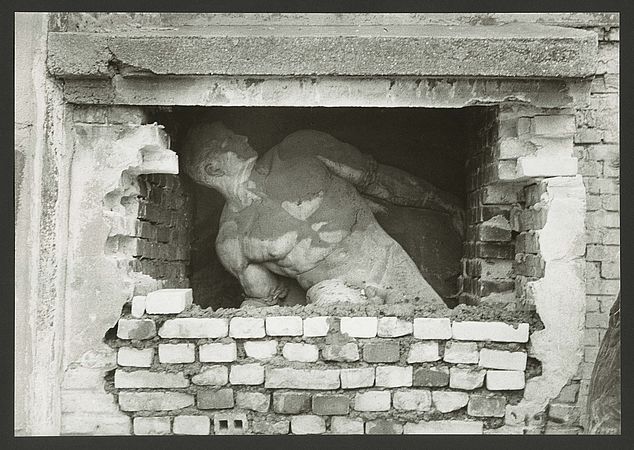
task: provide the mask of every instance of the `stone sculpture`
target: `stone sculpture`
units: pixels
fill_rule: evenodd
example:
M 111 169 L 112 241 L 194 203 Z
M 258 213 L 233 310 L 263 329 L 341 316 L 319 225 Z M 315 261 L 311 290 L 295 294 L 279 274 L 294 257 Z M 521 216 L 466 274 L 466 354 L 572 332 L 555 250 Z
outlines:
M 462 229 L 462 208 L 450 195 L 399 169 L 379 164 L 356 148 L 322 132 L 307 129 L 293 133 L 260 157 L 249 145 L 246 137 L 235 134 L 219 122 L 192 126 L 185 139 L 185 171 L 196 182 L 219 191 L 226 201 L 220 221 L 220 228 L 216 242 L 217 253 L 224 267 L 239 280 L 246 296 L 242 306 L 266 306 L 278 304 L 289 292 L 285 278 L 295 279 L 305 291 L 319 283 L 320 292 L 343 292 L 339 289 L 323 289 L 330 279 L 340 288 L 356 290 L 347 297 L 393 303 L 418 297 L 423 301 L 444 306 L 442 299 L 422 276 L 414 263 L 402 247 L 383 230 L 371 211 L 382 206 L 360 194 L 395 204 L 441 211 L 451 214 L 457 228 Z

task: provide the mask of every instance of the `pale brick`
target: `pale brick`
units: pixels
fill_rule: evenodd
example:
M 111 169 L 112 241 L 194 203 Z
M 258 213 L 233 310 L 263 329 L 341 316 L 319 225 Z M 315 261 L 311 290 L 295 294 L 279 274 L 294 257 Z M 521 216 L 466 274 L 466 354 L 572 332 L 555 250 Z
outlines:
M 92 390 L 61 390 L 61 411 L 64 413 L 104 413 L 119 414 L 119 409 L 112 394 L 96 392 Z M 103 374 L 102 381 L 103 383 Z
M 375 367 L 366 367 L 364 368 L 341 369 L 340 375 L 341 381 L 341 387 L 344 389 L 350 389 L 368 387 L 373 387 L 375 380 Z
M 329 323 L 330 317 L 311 317 L 309 318 L 305 318 L 303 322 L 304 337 L 321 337 L 326 336 L 328 332 L 330 327 Z
M 114 382 L 115 388 L 119 389 L 126 388 L 181 388 L 189 386 L 189 380 L 184 376 L 183 372 L 174 373 L 166 372 L 153 372 L 146 370 L 140 370 L 129 372 L 118 369 L 115 372 Z
M 467 369 L 455 367 L 450 367 L 450 382 L 449 384 L 451 388 L 467 390 L 472 390 L 483 386 L 486 371 L 481 369 Z
M 180 343 L 178 344 L 159 344 L 158 349 L 159 361 L 162 363 L 193 363 L 195 360 L 195 345 L 192 343 Z
M 233 389 L 229 388 L 223 388 L 218 390 L 198 391 L 197 396 L 197 407 L 200 409 L 226 409 L 233 408 L 235 403 L 234 402 Z
M 408 356 L 407 361 L 408 363 L 412 364 L 412 363 L 429 362 L 437 361 L 441 359 L 439 352 L 439 342 L 416 342 L 411 345 Z
M 312 344 L 298 343 L 293 343 L 289 342 L 284 345 L 282 351 L 283 357 L 290 361 L 309 362 L 314 362 L 318 360 L 319 356 L 319 351 L 317 346 Z
M 235 400 L 237 408 L 247 409 L 259 412 L 266 412 L 269 410 L 270 402 L 270 394 L 266 394 L 258 392 L 237 392 Z
M 498 158 L 502 160 L 509 159 L 515 159 L 519 157 L 533 155 L 537 149 L 535 145 L 528 141 L 512 137 L 500 139 L 496 149 L 498 154 Z
M 265 388 L 270 389 L 284 388 L 293 389 L 338 389 L 340 386 L 340 369 L 325 369 L 321 370 L 315 369 L 274 368 L 266 368 L 265 375 Z
M 291 430 L 292 434 L 302 435 L 313 434 L 321 434 L 325 433 L 326 429 L 325 421 L 322 417 L 314 415 L 299 415 L 291 417 Z
M 170 417 L 135 417 L 133 423 L 134 435 L 165 435 L 170 434 L 171 428 Z
M 586 249 L 586 260 L 591 261 L 600 261 L 615 262 L 620 259 L 620 246 L 598 245 L 588 245 Z
M 586 313 L 586 328 L 607 328 L 609 321 L 609 315 L 606 313 Z
M 232 365 L 231 368 L 229 378 L 230 383 L 234 385 L 258 385 L 264 383 L 264 367 L 256 363 L 250 363 L 252 364 Z
M 594 160 L 601 161 L 610 161 L 615 159 L 619 157 L 619 145 L 603 144 L 605 145 L 593 145 L 588 147 L 589 157 Z
M 601 142 L 601 132 L 594 128 L 580 128 L 576 130 L 574 137 L 574 144 L 593 144 L 597 143 L 597 144 Z
M 275 419 L 275 421 L 269 420 L 267 419 L 259 420 L 255 417 L 252 425 L 252 429 L 255 434 L 276 435 L 287 435 L 290 431 L 290 421 L 285 419 Z
M 301 336 L 303 333 L 303 322 L 301 317 L 297 316 L 277 316 L 275 317 L 266 317 L 265 322 L 265 326 L 266 334 L 270 336 Z
M 231 319 L 229 326 L 229 334 L 231 337 L 244 339 L 245 338 L 261 338 L 265 336 L 265 327 L 263 318 L 249 318 L 235 317 Z
M 210 421 L 209 417 L 201 415 L 181 415 L 174 417 L 173 425 L 173 433 L 177 435 L 210 435 Z
M 132 419 L 124 415 L 117 415 L 117 416 L 98 414 L 87 414 L 82 413 L 78 414 L 61 414 L 61 435 L 88 435 L 92 436 L 113 435 L 131 435 L 131 425 Z
M 365 434 L 372 435 L 380 435 L 403 434 L 403 425 L 399 423 L 392 420 L 382 419 L 376 419 L 365 423 Z
M 467 408 L 467 414 L 474 417 L 505 417 L 506 398 L 499 396 L 494 396 L 479 394 L 472 394 L 470 397 Z
M 532 118 L 533 134 L 538 135 L 557 136 L 572 135 L 576 132 L 575 121 L 575 117 L 572 115 L 565 115 L 537 115 Z
M 391 406 L 391 398 L 390 391 L 370 391 L 362 393 L 357 393 L 355 397 L 353 409 L 357 411 L 365 411 L 369 412 L 374 411 L 388 411 Z
M 311 397 L 309 394 L 301 392 L 273 392 L 273 409 L 276 413 L 283 414 L 298 414 L 308 412 L 311 406 Z
M 594 362 L 596 359 L 598 352 L 598 347 L 585 347 L 584 350 L 584 361 L 589 362 Z
M 330 432 L 333 434 L 342 434 L 346 435 L 359 434 L 364 434 L 364 421 L 361 419 L 344 417 L 338 416 L 331 417 Z
M 277 354 L 277 348 L 278 342 L 275 340 L 268 340 L 266 341 L 248 341 L 244 343 L 244 349 L 247 357 L 253 358 L 261 360 L 269 359 L 273 357 Z
M 132 340 L 141 340 L 150 339 L 156 336 L 156 326 L 153 320 L 149 319 L 119 319 L 117 329 L 117 337 L 121 339 Z
M 228 333 L 228 320 L 223 318 L 176 318 L 167 320 L 159 330 L 159 336 L 163 338 L 217 338 L 226 337 Z
M 145 304 L 146 296 L 133 296 L 131 303 L 131 315 L 136 318 L 140 318 L 144 315 L 145 311 Z
M 473 364 L 478 363 L 479 358 L 478 345 L 474 342 L 460 342 L 450 341 L 445 344 L 444 361 L 451 363 L 456 363 Z
M 480 352 L 480 356 L 479 365 L 486 368 L 495 369 L 513 370 L 524 371 L 526 367 L 527 359 L 527 354 L 524 352 L 514 352 L 499 350 L 495 350 L 483 348 Z
M 407 320 L 400 319 L 396 317 L 383 317 L 378 319 L 378 337 L 397 337 L 406 336 L 412 334 L 413 326 L 411 321 Z
M 197 385 L 201 385 L 222 386 L 228 383 L 228 367 L 219 365 L 217 366 L 210 366 L 203 369 L 200 373 L 193 376 L 191 380 L 193 384 Z
M 566 176 L 573 176 L 577 174 L 577 159 L 573 157 L 540 157 L 521 157 L 517 159 L 517 177 L 543 177 Z
M 410 366 L 405 367 L 395 366 L 376 366 L 375 385 L 378 387 L 403 387 L 412 386 L 413 374 L 413 368 Z
M 450 420 L 442 420 L 438 421 L 423 421 L 416 423 L 406 423 L 404 426 L 404 434 L 483 434 L 483 423 L 474 421 Z
M 452 327 L 452 338 L 458 340 L 485 341 L 510 342 L 516 342 L 523 343 L 528 341 L 529 333 L 529 325 L 526 323 L 522 323 L 517 326 L 500 322 L 483 322 L 463 321 L 461 322 L 453 322 Z
M 418 339 L 439 340 L 446 340 L 451 338 L 452 334 L 451 327 L 451 321 L 447 318 L 415 318 L 413 322 L 413 336 Z
M 188 288 L 189 289 L 163 289 L 151 292 L 146 296 L 145 309 L 148 314 L 179 314 L 192 305 L 193 298 L 192 289 Z
M 325 345 L 322 351 L 322 358 L 326 361 L 351 362 L 358 361 L 360 357 L 358 346 L 355 342 L 350 342 L 345 344 L 333 344 Z
M 62 389 L 68 389 L 87 390 L 92 391 L 99 390 L 103 387 L 104 381 L 104 369 L 98 368 L 91 368 L 71 365 L 63 374 Z
M 194 396 L 189 394 L 178 392 L 119 392 L 119 403 L 122 411 L 152 411 L 175 410 L 187 407 L 194 404 Z
M 469 400 L 469 395 L 463 392 L 441 391 L 432 391 L 432 399 L 435 409 L 442 413 L 446 413 L 458 410 L 466 406 Z
M 378 330 L 378 319 L 375 317 L 342 317 L 340 320 L 340 330 L 342 334 L 346 334 L 351 337 L 366 338 L 376 337 Z
M 499 370 L 488 370 L 486 377 L 486 388 L 489 390 L 517 390 L 524 389 L 525 385 L 525 376 L 523 371 Z
M 394 409 L 410 411 L 427 411 L 431 409 L 431 394 L 429 390 L 423 389 L 411 389 L 407 390 L 401 390 L 393 392 L 393 400 L 392 400 Z
M 233 341 L 232 343 L 212 343 L 204 344 L 199 347 L 199 360 L 202 362 L 231 362 L 237 360 L 237 349 L 236 345 Z
M 151 367 L 154 356 L 155 350 L 154 348 L 137 349 L 126 347 L 119 347 L 117 355 L 117 364 L 121 366 L 140 367 Z
M 347 415 L 349 411 L 349 406 L 350 400 L 348 396 L 340 394 L 315 394 L 312 398 L 312 412 L 318 415 Z
M 400 358 L 400 345 L 398 340 L 393 341 L 369 342 L 364 345 L 363 350 L 363 358 L 365 361 L 374 363 L 381 362 L 398 362 Z

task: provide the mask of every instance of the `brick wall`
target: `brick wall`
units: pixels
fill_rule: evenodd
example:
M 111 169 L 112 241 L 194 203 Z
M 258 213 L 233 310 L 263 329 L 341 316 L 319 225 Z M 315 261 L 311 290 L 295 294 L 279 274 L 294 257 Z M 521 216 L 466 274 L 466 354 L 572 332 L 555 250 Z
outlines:
M 134 434 L 337 434 L 495 433 L 503 425 L 506 405 L 517 402 L 522 396 L 525 381 L 541 371 L 527 355 L 525 346 L 529 336 L 529 323 L 514 325 L 498 322 L 423 317 L 312 315 L 290 308 L 252 311 L 234 315 L 208 311 L 203 315 L 191 309 L 191 289 L 168 289 L 156 291 L 140 298 L 133 314 L 125 314 L 119 321 L 116 338 L 108 342 L 117 349 L 117 368 L 107 388 L 117 396 L 120 409 L 131 417 Z

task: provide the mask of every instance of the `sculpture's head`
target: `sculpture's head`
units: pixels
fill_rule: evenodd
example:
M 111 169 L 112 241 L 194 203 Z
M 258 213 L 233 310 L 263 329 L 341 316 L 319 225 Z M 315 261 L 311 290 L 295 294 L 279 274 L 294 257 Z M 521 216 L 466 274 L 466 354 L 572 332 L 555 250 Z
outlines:
M 183 144 L 185 152 L 184 165 L 185 172 L 196 182 L 210 187 L 221 188 L 240 180 L 246 173 L 253 165 L 258 155 L 250 146 L 246 137 L 234 133 L 219 122 L 196 124 L 190 128 Z

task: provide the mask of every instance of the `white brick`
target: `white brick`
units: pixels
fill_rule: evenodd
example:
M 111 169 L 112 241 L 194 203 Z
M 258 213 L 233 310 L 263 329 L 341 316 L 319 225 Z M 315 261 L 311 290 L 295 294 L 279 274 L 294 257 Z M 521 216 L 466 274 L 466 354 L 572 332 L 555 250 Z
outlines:
M 194 395 L 179 392 L 119 392 L 119 403 L 122 411 L 152 411 L 175 410 L 187 407 L 194 404 Z
M 321 434 L 326 432 L 325 420 L 321 417 L 316 415 L 299 415 L 291 417 L 291 430 L 292 434 L 302 435 L 313 434 Z
M 180 343 L 178 344 L 159 344 L 158 348 L 159 360 L 162 363 L 193 363 L 195 360 L 195 345 L 192 343 Z
M 318 360 L 319 355 L 319 351 L 317 346 L 312 344 L 296 343 L 289 343 L 284 344 L 282 351 L 283 357 L 290 361 L 313 362 Z
M 367 367 L 363 368 L 341 369 L 341 387 L 344 389 L 349 389 L 366 387 L 370 387 L 374 385 L 375 377 L 375 367 Z
M 235 317 L 231 319 L 229 327 L 229 336 L 236 338 L 261 338 L 265 336 L 264 318 L 241 318 Z
M 301 336 L 303 333 L 303 321 L 301 317 L 295 316 L 277 316 L 275 317 L 267 317 L 265 320 L 265 324 L 266 334 L 270 336 Z
M 412 344 L 410 348 L 407 360 L 408 363 L 432 362 L 440 360 L 439 347 L 439 342 L 417 342 Z
M 333 416 L 331 419 L 330 432 L 333 434 L 364 434 L 364 421 L 361 419 L 354 419 L 346 417 L 337 416 Z
M 193 299 L 192 289 L 189 288 L 185 289 L 163 289 L 151 292 L 146 296 L 145 309 L 148 314 L 177 314 L 182 312 L 190 306 L 191 306 Z
M 396 317 L 383 317 L 378 319 L 378 337 L 399 337 L 408 335 L 412 334 L 413 326 L 411 321 L 407 320 L 400 319 Z
M 124 388 L 180 388 L 189 386 L 189 380 L 184 376 L 183 372 L 174 373 L 166 372 L 153 372 L 146 370 L 139 370 L 130 372 L 117 369 L 115 372 L 114 382 L 115 388 L 119 389 Z
M 136 318 L 140 318 L 144 315 L 145 311 L 145 307 L 146 297 L 144 296 L 133 296 L 131 304 L 131 315 Z
M 434 406 L 439 412 L 444 413 L 451 412 L 462 408 L 466 406 L 470 396 L 464 392 L 438 391 L 432 391 L 432 398 Z
M 524 352 L 514 352 L 498 350 L 495 350 L 483 348 L 480 352 L 480 356 L 479 365 L 486 368 L 525 371 L 527 360 L 527 354 Z
M 576 132 L 575 119 L 575 115 L 538 115 L 532 118 L 533 124 L 533 132 L 535 135 L 554 136 L 564 136 L 568 135 L 571 136 Z
M 362 393 L 357 393 L 355 397 L 353 409 L 360 411 L 388 411 L 391 406 L 391 398 L 390 391 L 369 391 Z
M 229 379 L 230 383 L 236 385 L 258 385 L 264 383 L 264 367 L 256 363 L 250 363 L 252 364 L 234 365 L 231 368 Z
M 167 320 L 159 330 L 159 336 L 163 338 L 217 338 L 226 337 L 228 333 L 228 320 L 223 318 L 177 318 Z
M 203 369 L 200 373 L 193 376 L 191 380 L 194 384 L 198 385 L 202 385 L 223 386 L 228 383 L 228 367 L 219 365 L 217 366 L 210 366 Z
M 448 420 L 443 420 L 439 421 L 423 421 L 416 423 L 406 423 L 404 426 L 404 434 L 483 434 L 483 423 L 474 421 Z
M 121 339 L 132 340 L 140 340 L 149 339 L 156 336 L 156 326 L 153 320 L 149 319 L 122 319 L 124 318 L 118 320 L 117 329 L 117 337 Z
M 455 367 L 450 367 L 450 388 L 469 390 L 472 390 L 483 386 L 486 371 L 481 369 L 467 369 Z
M 451 338 L 451 321 L 447 318 L 415 318 L 413 322 L 413 334 L 416 339 L 426 339 L 445 340 Z
M 126 347 L 120 347 L 117 354 L 117 364 L 121 366 L 140 367 L 151 367 L 155 351 L 154 348 L 138 349 Z
M 350 337 L 367 338 L 375 337 L 377 335 L 378 327 L 378 319 L 375 317 L 342 317 L 340 321 L 340 333 L 349 335 Z
M 164 435 L 169 434 L 171 430 L 170 417 L 136 417 L 133 421 L 134 435 Z
M 201 415 L 182 415 L 174 417 L 173 426 L 173 433 L 177 435 L 210 435 L 210 421 L 209 417 Z
M 304 337 L 321 337 L 326 336 L 329 330 L 329 317 L 324 316 L 322 317 L 315 317 L 305 318 L 303 322 Z
M 574 157 L 521 157 L 517 159 L 516 173 L 518 177 L 544 177 L 567 176 L 573 176 L 577 174 L 577 159 Z
M 524 343 L 528 341 L 529 333 L 529 325 L 526 323 L 522 323 L 516 328 L 515 326 L 501 322 L 485 322 L 463 321 L 461 322 L 453 322 L 452 327 L 452 333 L 453 339 L 460 340 L 483 341 L 512 342 L 517 342 Z
M 265 341 L 250 341 L 244 342 L 244 347 L 247 357 L 255 358 L 260 360 L 269 359 L 277 354 L 277 348 L 278 342 L 275 340 Z
M 395 366 L 376 366 L 376 376 L 375 385 L 378 387 L 401 387 L 412 386 L 413 376 L 413 368 L 410 366 L 405 367 Z
M 271 389 L 283 388 L 292 389 L 338 389 L 340 386 L 340 369 L 325 369 L 321 370 L 315 369 L 274 368 L 267 368 L 265 374 L 265 387 Z
M 478 363 L 479 358 L 478 345 L 474 342 L 452 342 L 447 342 L 445 345 L 444 362 L 455 363 L 473 364 Z
M 417 411 L 427 411 L 431 409 L 431 394 L 429 390 L 425 389 L 411 389 L 409 390 L 401 390 L 393 393 L 393 407 L 398 410 Z
M 524 389 L 525 385 L 525 375 L 523 371 L 497 370 L 488 370 L 486 377 L 486 388 L 489 390 L 517 390 Z
M 258 392 L 236 392 L 236 407 L 238 408 L 247 409 L 259 412 L 267 412 L 269 408 L 270 404 L 270 394 L 266 394 Z
M 212 343 L 204 344 L 199 347 L 199 360 L 202 362 L 231 362 L 237 360 L 237 351 L 236 344 L 232 342 L 233 343 Z

